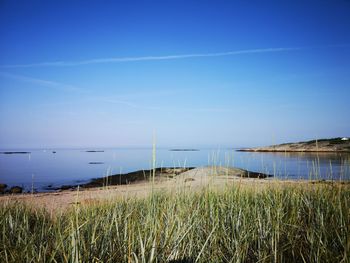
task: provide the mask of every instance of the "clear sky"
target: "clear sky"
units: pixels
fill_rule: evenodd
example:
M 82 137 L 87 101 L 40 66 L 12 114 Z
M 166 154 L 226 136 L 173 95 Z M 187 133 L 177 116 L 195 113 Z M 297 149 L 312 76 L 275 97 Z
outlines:
M 327 137 L 350 136 L 350 0 L 284 1 L 122 1 L 0 1 L 0 148 L 53 147 L 111 147 L 150 146 L 155 132 L 158 146 L 213 147 L 235 147 L 260 145 Z

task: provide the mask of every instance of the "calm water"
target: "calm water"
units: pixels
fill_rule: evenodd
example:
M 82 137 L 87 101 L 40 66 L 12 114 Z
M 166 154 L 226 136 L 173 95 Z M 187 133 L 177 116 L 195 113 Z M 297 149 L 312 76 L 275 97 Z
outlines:
M 104 176 L 108 174 L 124 173 L 142 169 L 150 169 L 152 165 L 152 149 L 103 149 L 105 152 L 86 152 L 87 149 L 62 150 L 57 149 L 55 154 L 50 150 L 28 150 L 31 154 L 0 154 L 0 183 L 5 183 L 11 186 L 16 185 L 24 186 L 27 190 L 31 188 L 33 183 L 35 189 L 41 191 L 49 185 L 56 187 L 66 184 L 74 184 L 86 182 L 93 178 Z M 156 156 L 157 166 L 188 166 L 225 165 L 233 166 L 253 171 L 271 174 L 278 178 L 299 179 L 317 178 L 322 179 L 350 179 L 350 154 L 328 154 L 264 153 L 237 152 L 233 150 L 223 150 L 203 149 L 191 152 L 175 152 L 168 149 L 157 149 Z M 88 164 L 92 162 L 100 162 L 100 164 Z

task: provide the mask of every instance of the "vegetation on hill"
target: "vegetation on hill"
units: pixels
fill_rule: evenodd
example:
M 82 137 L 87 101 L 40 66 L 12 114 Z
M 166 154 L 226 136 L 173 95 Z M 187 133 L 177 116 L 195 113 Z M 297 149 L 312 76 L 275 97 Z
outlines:
M 268 152 L 350 152 L 350 140 L 341 138 L 342 137 L 336 137 L 338 138 L 322 139 L 312 140 L 303 142 L 291 143 L 286 143 L 275 145 L 268 146 L 264 147 L 257 147 L 251 148 L 241 149 L 238 151 L 245 151 Z

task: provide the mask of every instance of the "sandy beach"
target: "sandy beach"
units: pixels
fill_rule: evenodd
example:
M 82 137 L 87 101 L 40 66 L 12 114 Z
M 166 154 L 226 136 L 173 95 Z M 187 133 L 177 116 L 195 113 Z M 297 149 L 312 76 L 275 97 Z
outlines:
M 170 171 L 164 170 L 154 178 L 152 183 L 152 176 L 147 179 L 134 182 L 129 184 L 115 185 L 110 185 L 99 187 L 89 187 L 87 188 L 81 187 L 73 189 L 42 193 L 9 195 L 0 196 L 0 203 L 9 202 L 20 202 L 36 208 L 45 208 L 48 212 L 53 213 L 63 211 L 68 209 L 76 204 L 82 205 L 127 198 L 140 198 L 148 196 L 152 191 L 159 192 L 165 191 L 171 193 L 182 193 L 188 191 L 198 191 L 206 187 L 210 187 L 213 189 L 223 189 L 227 186 L 231 186 L 235 184 L 239 187 L 252 187 L 258 189 L 263 189 L 267 186 L 273 185 L 284 186 L 294 184 L 307 184 L 312 182 L 305 180 L 283 180 L 271 178 L 246 178 L 241 175 L 247 171 L 238 168 L 216 167 L 212 166 L 210 167 L 201 167 L 192 169 L 185 171 L 170 169 Z

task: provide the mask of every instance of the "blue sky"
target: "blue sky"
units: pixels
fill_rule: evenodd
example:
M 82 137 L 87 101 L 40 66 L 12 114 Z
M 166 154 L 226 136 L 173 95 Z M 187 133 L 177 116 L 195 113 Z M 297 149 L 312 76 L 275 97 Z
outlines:
M 327 137 L 350 136 L 350 108 L 348 104 L 350 93 L 350 1 L 343 0 L 323 1 L 241 1 L 0 1 L 0 148 L 53 147 L 123 147 L 150 146 L 155 133 L 158 146 L 211 147 L 235 147 L 260 145 Z

